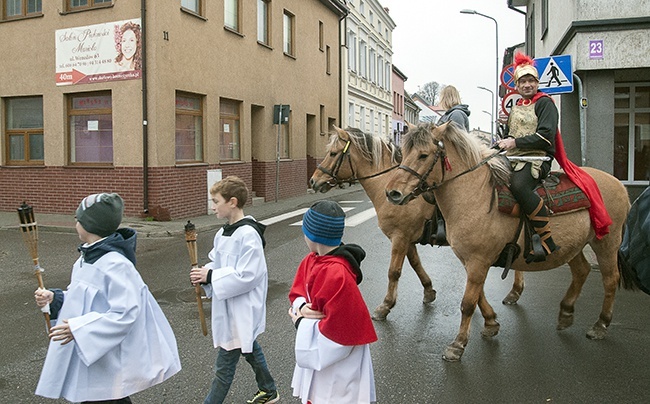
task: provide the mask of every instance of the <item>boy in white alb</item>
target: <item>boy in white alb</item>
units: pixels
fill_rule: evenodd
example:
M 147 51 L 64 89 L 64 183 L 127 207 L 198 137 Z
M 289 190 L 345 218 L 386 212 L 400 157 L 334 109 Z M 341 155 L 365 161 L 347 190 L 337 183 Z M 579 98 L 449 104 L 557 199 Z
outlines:
M 259 391 L 246 403 L 276 403 L 279 397 L 275 383 L 270 373 L 261 347 L 256 339 L 265 329 L 268 280 L 267 268 L 263 248 L 265 226 L 255 221 L 253 217 L 244 215 L 243 208 L 248 196 L 248 191 L 244 182 L 236 176 L 229 176 L 213 185 L 210 190 L 212 198 L 212 208 L 218 217 L 227 220 L 228 224 L 224 225 L 215 235 L 213 247 L 209 254 L 210 261 L 205 267 L 191 269 L 190 278 L 193 285 L 202 284 L 207 296 L 212 298 L 212 330 L 214 346 L 218 351 L 215 367 L 215 376 L 204 404 L 221 404 L 225 399 L 235 375 L 236 366 L 241 355 L 250 364 L 255 374 Z
M 291 304 L 289 314 L 297 330 L 295 346 L 296 364 L 292 381 L 293 395 L 302 398 L 302 403 L 323 404 L 337 404 L 370 403 L 376 401 L 374 377 L 369 344 L 378 340 L 369 312 L 358 287 L 362 279 L 360 264 L 365 257 L 365 251 L 358 245 L 341 243 L 344 227 L 345 213 L 336 202 L 324 200 L 314 203 L 304 216 L 302 229 L 310 252 L 299 265 L 289 296 Z
M 165 316 L 135 267 L 136 231 L 126 228 L 118 229 L 123 214 L 123 200 L 118 194 L 93 194 L 83 199 L 76 212 L 76 229 L 83 244 L 79 248 L 81 255 L 73 267 L 70 284 L 65 292 L 59 289 L 37 289 L 34 296 L 39 307 L 50 304 L 53 319 L 59 319 L 50 331 L 50 344 L 35 394 L 49 398 L 63 398 L 72 402 L 115 403 L 131 403 L 129 396 L 166 380 L 181 369 L 175 337 Z

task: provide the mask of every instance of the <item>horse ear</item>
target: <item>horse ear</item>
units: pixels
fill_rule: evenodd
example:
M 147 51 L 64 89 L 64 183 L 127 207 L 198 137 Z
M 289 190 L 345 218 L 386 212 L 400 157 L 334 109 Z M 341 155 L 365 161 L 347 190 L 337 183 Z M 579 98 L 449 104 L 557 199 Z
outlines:
M 416 125 L 412 124 L 408 121 L 405 121 L 406 126 L 409 131 L 412 130 L 416 129 Z
M 335 125 L 333 127 L 339 137 L 347 138 L 348 135 L 346 131 L 340 128 Z

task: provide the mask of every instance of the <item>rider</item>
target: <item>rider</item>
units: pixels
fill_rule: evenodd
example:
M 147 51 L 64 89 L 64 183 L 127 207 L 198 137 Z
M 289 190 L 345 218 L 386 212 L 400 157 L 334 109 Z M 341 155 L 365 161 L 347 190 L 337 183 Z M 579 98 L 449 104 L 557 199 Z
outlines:
M 526 258 L 527 263 L 544 261 L 547 255 L 559 249 L 551 236 L 549 217 L 549 211 L 542 199 L 534 190 L 540 180 L 544 179 L 550 171 L 551 163 L 556 151 L 555 138 L 558 126 L 558 111 L 551 98 L 538 91 L 539 83 L 538 71 L 533 65 L 533 59 L 519 52 L 515 57 L 515 67 L 514 76 L 516 88 L 522 97 L 512 109 L 508 119 L 504 138 L 497 142 L 498 147 L 507 151 L 506 155 L 511 157 L 512 173 L 510 189 L 537 233 L 539 240 L 534 236 L 533 249 Z

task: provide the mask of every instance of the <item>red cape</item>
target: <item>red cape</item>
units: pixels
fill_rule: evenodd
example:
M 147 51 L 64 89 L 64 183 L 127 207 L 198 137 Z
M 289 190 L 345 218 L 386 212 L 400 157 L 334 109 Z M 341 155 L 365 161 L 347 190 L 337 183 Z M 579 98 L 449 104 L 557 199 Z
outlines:
M 596 183 L 591 176 L 567 158 L 559 128 L 558 127 L 555 138 L 555 158 L 568 177 L 572 181 L 585 193 L 591 204 L 589 211 L 591 222 L 595 232 L 596 238 L 600 239 L 604 236 L 609 233 L 609 227 L 613 222 L 607 211 L 605 206 L 599 189 Z M 534 103 L 542 97 L 549 96 L 542 92 L 537 92 L 533 97 L 531 101 Z
M 304 297 L 310 303 L 312 309 L 322 312 L 325 316 L 319 323 L 319 331 L 329 339 L 339 344 L 347 346 L 368 344 L 377 341 L 377 336 L 368 309 L 356 283 L 356 277 L 348 261 L 341 256 L 331 255 L 319 256 L 312 252 L 305 257 L 299 266 L 288 297 L 292 303 L 297 297 Z

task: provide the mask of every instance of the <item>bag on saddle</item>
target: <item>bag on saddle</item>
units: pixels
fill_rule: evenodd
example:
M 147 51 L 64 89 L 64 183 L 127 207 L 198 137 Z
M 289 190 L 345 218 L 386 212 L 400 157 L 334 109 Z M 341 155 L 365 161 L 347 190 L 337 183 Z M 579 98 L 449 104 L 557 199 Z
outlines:
M 650 295 L 650 187 L 647 187 L 643 193 L 636 199 L 632 205 L 627 219 L 623 237 L 623 241 L 619 250 L 624 259 L 633 269 L 638 279 L 637 286 L 646 293 Z

